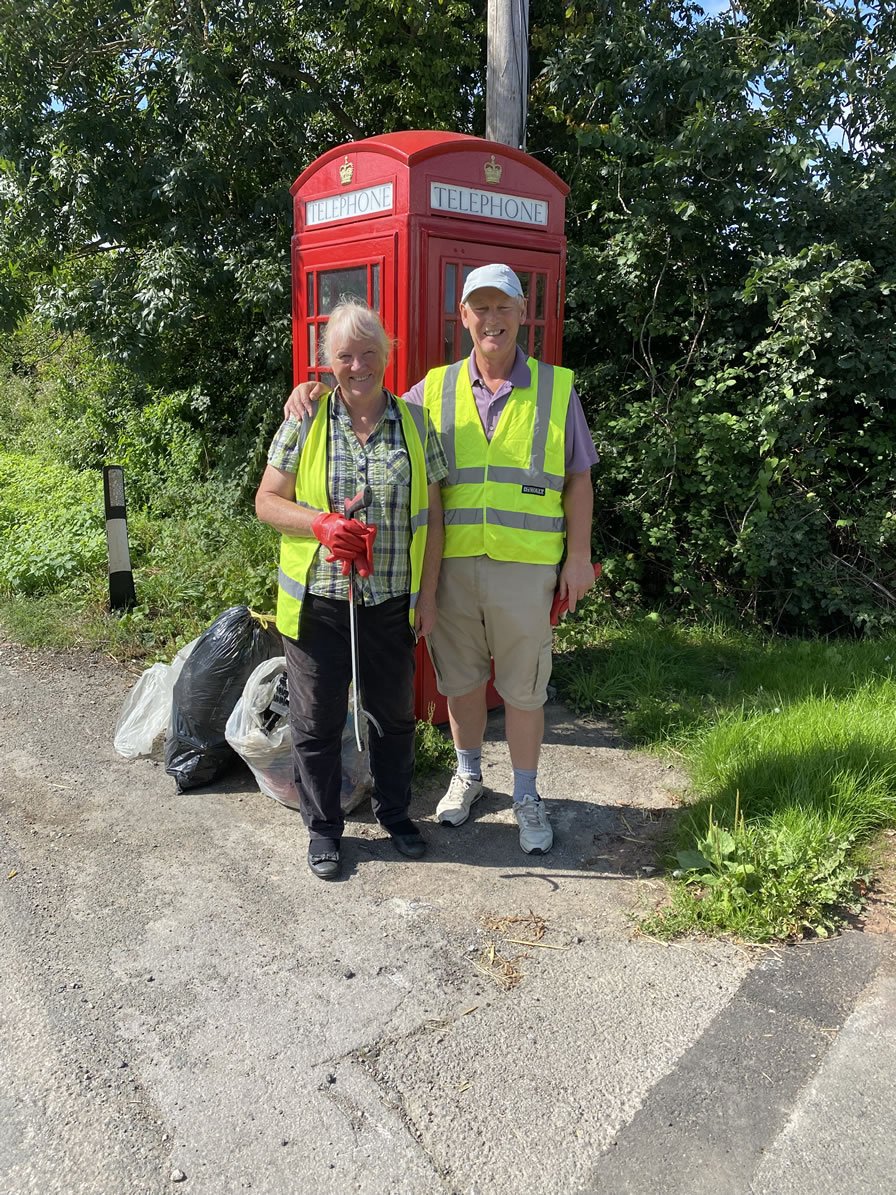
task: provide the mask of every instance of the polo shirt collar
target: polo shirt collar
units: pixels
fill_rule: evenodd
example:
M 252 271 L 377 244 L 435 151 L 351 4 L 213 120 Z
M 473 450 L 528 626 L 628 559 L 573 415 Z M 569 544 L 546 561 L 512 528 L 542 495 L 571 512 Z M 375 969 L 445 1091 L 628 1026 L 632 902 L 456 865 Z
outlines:
M 514 389 L 525 389 L 529 387 L 531 380 L 531 372 L 527 362 L 527 357 L 517 344 L 516 353 L 508 381 Z M 475 357 L 475 350 L 469 357 L 469 369 L 471 384 L 479 383 L 484 385 Z

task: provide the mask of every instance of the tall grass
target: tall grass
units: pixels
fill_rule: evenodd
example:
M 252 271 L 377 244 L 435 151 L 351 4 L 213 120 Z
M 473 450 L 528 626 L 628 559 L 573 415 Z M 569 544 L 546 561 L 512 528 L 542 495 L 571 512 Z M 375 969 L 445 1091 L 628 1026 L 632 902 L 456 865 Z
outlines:
M 159 495 L 164 514 L 154 507 L 135 505 L 129 512 L 128 528 L 138 605 L 123 616 L 109 612 L 102 486 L 99 470 L 78 470 L 38 457 L 0 452 L 0 620 L 21 643 L 58 647 L 74 644 L 130 656 L 169 657 L 176 647 L 194 637 L 228 607 L 240 603 L 268 612 L 274 608 L 278 535 L 257 521 L 249 505 L 212 482 L 194 483 L 180 493 Z
M 164 395 L 151 390 L 134 374 L 105 360 L 84 337 L 62 335 L 32 319 L 11 335 L 0 337 L 0 479 L 0 621 L 20 642 L 58 647 L 73 643 L 126 655 L 170 657 L 175 648 L 206 627 L 224 609 L 237 603 L 271 611 L 275 597 L 277 534 L 256 521 L 251 504 L 252 479 L 261 474 L 258 418 L 247 413 L 244 428 L 230 443 L 232 463 L 225 467 L 220 432 L 204 398 L 189 390 Z M 125 468 L 131 554 L 139 605 L 123 618 L 109 612 L 101 470 L 104 462 L 115 462 Z
M 697 929 L 710 933 L 731 932 L 756 941 L 830 932 L 861 899 L 871 840 L 882 828 L 896 824 L 896 639 L 862 642 L 784 641 L 717 626 L 699 628 L 669 627 L 651 621 L 597 628 L 592 646 L 561 658 L 556 672 L 562 694 L 581 710 L 618 716 L 633 740 L 677 758 L 691 778 L 690 802 L 678 818 L 668 849 L 674 882 L 671 904 L 646 922 L 652 932 L 670 934 Z

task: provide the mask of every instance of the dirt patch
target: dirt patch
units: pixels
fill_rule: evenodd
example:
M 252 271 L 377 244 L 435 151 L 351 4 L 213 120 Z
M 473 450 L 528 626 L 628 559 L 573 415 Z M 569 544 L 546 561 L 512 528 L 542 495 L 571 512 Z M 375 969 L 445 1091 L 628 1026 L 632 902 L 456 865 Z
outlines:
M 874 861 L 874 880 L 866 895 L 867 904 L 857 921 L 859 928 L 866 932 L 876 934 L 896 934 L 896 830 L 890 829 L 883 832 Z

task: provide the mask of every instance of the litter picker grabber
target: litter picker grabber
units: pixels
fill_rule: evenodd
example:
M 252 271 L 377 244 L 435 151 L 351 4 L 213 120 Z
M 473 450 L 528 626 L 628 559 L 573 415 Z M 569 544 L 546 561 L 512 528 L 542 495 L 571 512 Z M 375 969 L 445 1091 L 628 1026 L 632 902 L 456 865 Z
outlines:
M 377 732 L 382 737 L 382 729 L 376 718 L 361 706 L 358 659 L 358 641 L 357 618 L 355 604 L 355 564 L 352 560 L 349 576 L 349 601 L 353 704 L 353 716 L 356 742 L 359 752 L 363 753 L 367 745 L 367 721 L 371 723 Z M 372 502 L 372 492 L 369 485 L 365 485 L 354 497 L 346 499 L 344 503 L 344 518 L 352 520 L 360 510 L 368 508 Z

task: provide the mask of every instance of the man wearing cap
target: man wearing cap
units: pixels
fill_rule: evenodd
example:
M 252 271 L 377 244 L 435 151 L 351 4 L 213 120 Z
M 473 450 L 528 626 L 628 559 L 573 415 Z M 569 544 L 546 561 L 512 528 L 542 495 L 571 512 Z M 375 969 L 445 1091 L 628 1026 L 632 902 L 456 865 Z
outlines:
M 555 592 L 574 608 L 594 582 L 591 554 L 592 487 L 590 472 L 597 456 L 570 371 L 527 358 L 516 343 L 527 310 L 519 277 L 507 265 L 495 264 L 474 269 L 465 280 L 460 306 L 460 318 L 472 337 L 473 351 L 468 359 L 432 370 L 403 398 L 425 404 L 442 439 L 450 471 L 443 484 L 445 545 L 437 596 L 438 617 L 428 641 L 439 690 L 446 696 L 458 768 L 436 810 L 437 820 L 457 827 L 468 819 L 472 805 L 482 796 L 481 753 L 487 717 L 486 690 L 494 658 L 495 686 L 504 702 L 506 733 L 514 774 L 514 808 L 523 852 L 542 855 L 551 849 L 553 836 L 547 810 L 537 790 L 537 769 L 544 729 L 544 706 L 551 669 L 550 608 Z M 300 417 L 317 386 L 306 382 L 291 394 L 286 412 Z

